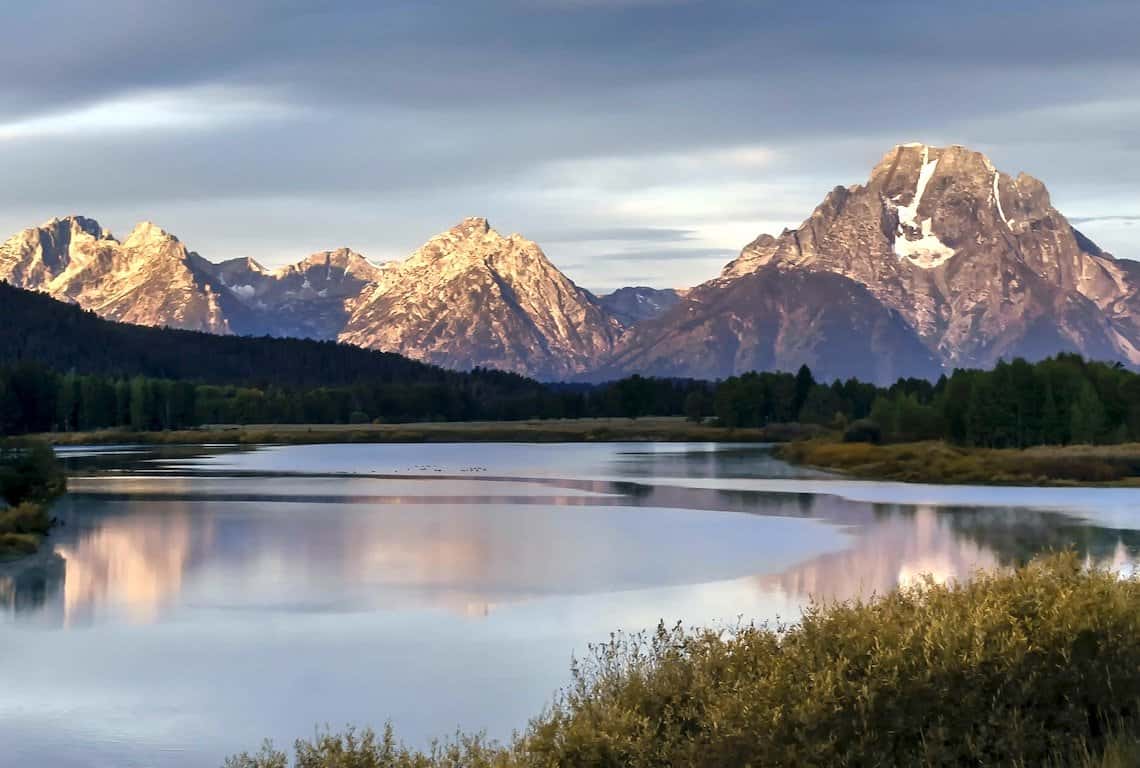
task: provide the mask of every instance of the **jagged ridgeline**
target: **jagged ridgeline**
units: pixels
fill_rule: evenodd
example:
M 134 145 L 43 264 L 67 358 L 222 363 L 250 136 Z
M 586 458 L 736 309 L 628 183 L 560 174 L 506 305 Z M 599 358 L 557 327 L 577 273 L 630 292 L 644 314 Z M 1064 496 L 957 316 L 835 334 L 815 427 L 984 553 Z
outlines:
M 686 291 L 623 290 L 597 297 L 560 272 L 539 245 L 518 234 L 502 235 L 481 218 L 469 218 L 429 240 L 405 260 L 376 265 L 349 249 L 321 252 L 290 266 L 270 271 L 249 258 L 210 263 L 154 224 L 142 223 L 121 241 L 91 219 L 70 216 L 22 231 L 0 246 L 0 279 L 88 308 L 108 319 L 226 334 L 288 336 L 337 340 L 459 370 L 485 366 L 549 381 L 604 381 L 634 374 L 715 379 L 755 370 L 795 370 L 804 363 L 823 379 L 852 376 L 884 385 L 901 376 L 934 378 L 957 367 L 988 367 L 1019 356 L 1034 360 L 1064 352 L 1140 366 L 1140 263 L 1112 257 L 1075 229 L 1053 205 L 1044 184 L 1031 176 L 1002 173 L 985 155 L 964 147 L 900 144 L 886 153 L 863 184 L 836 187 L 798 228 L 755 238 L 717 277 Z

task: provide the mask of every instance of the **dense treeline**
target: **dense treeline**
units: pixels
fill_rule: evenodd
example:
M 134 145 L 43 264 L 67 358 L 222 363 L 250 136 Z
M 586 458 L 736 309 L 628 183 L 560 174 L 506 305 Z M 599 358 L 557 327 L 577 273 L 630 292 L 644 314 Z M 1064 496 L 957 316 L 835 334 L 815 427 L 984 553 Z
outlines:
M 37 363 L 0 367 L 0 434 L 123 428 L 142 431 L 177 429 L 215 424 L 338 424 L 388 422 L 492 420 L 505 421 L 538 418 L 572 418 L 682 413 L 689 393 L 709 389 L 704 383 L 636 378 L 601 387 L 548 387 L 522 378 L 482 371 L 440 382 L 364 380 L 341 387 L 298 388 L 219 385 L 138 376 L 126 378 L 71 373 L 59 374 Z M 520 386 L 501 386 L 502 381 L 520 381 Z
M 1115 443 L 1140 439 L 1140 376 L 1117 364 L 1093 363 L 1072 354 L 1063 354 L 1034 364 L 1021 359 L 1000 363 L 991 371 L 957 370 L 933 383 L 922 379 L 902 379 L 886 389 L 854 380 L 825 384 L 816 382 L 806 367 L 794 375 L 782 373 L 749 374 L 728 379 L 715 387 L 713 408 L 716 416 L 727 426 L 759 426 L 782 421 L 797 421 L 844 428 L 850 439 L 893 442 L 941 439 L 960 445 L 1002 448 L 1079 443 Z
M 333 424 L 381 422 L 445 421 L 684 415 L 696 421 L 712 418 L 729 429 L 796 422 L 840 429 L 852 440 L 892 442 L 941 439 L 960 445 L 1001 448 L 1080 443 L 1115 443 L 1140 440 L 1140 376 L 1117 365 L 1087 362 L 1075 355 L 1063 355 L 1033 364 L 1020 360 L 999 364 L 991 371 L 958 370 L 936 382 L 905 378 L 886 388 L 854 380 L 818 383 L 806 366 L 797 373 L 750 373 L 717 383 L 632 377 L 606 385 L 542 385 L 521 377 L 478 370 L 437 381 L 366 379 L 342 386 L 304 387 L 211 384 L 197 381 L 56 372 L 36 363 L 0 366 L 0 434 L 116 428 L 167 430 L 214 424 Z
M 330 342 L 292 339 L 230 337 L 109 322 L 79 308 L 0 283 L 0 401 L 0 434 L 121 427 L 143 430 L 173 429 L 207 424 L 401 422 L 432 420 L 506 420 L 614 415 L 680 414 L 689 390 L 700 385 L 638 379 L 609 387 L 547 386 L 515 374 L 479 369 L 466 373 L 446 370 L 398 356 Z
M 751 373 L 714 383 L 633 377 L 605 385 L 545 385 L 518 375 L 479 369 L 466 373 L 448 371 L 401 357 L 328 342 L 290 339 L 229 337 L 108 322 L 72 306 L 0 283 L 0 313 L 6 332 L 0 336 L 0 434 L 121 427 L 143 430 L 175 429 L 210 424 L 399 422 L 684 415 L 696 421 L 712 418 L 729 428 L 800 422 L 845 430 L 849 439 L 894 442 L 941 438 L 960 445 L 1002 448 L 1043 444 L 1108 443 L 1140 439 L 1140 376 L 1118 365 L 1089 362 L 1067 353 L 1035 364 L 1020 360 L 998 364 L 993 371 L 958 370 L 936 382 L 905 378 L 886 388 L 855 380 L 818 383 L 806 366 L 795 373 Z

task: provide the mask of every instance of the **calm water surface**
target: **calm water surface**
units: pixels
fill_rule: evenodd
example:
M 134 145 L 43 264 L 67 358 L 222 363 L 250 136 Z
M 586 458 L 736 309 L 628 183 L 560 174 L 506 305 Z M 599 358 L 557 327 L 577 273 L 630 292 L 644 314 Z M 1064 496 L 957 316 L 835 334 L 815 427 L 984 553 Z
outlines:
M 1073 545 L 1091 561 L 1130 573 L 1140 548 L 1140 491 L 1107 489 L 1028 489 L 914 486 L 846 481 L 786 466 L 760 447 L 724 445 L 365 445 L 273 447 L 239 451 L 221 448 L 67 450 L 72 490 L 55 508 L 63 522 L 42 557 L 0 569 L 0 766 L 218 766 L 226 755 L 271 737 L 283 745 L 323 724 L 394 724 L 402 738 L 416 745 L 460 727 L 504 737 L 540 710 L 566 678 L 571 657 L 616 630 L 639 631 L 664 622 L 714 626 L 795 616 L 807 600 L 851 597 L 889 589 L 928 573 L 940 580 L 965 577 L 977 568 L 1011 563 L 1045 549 Z

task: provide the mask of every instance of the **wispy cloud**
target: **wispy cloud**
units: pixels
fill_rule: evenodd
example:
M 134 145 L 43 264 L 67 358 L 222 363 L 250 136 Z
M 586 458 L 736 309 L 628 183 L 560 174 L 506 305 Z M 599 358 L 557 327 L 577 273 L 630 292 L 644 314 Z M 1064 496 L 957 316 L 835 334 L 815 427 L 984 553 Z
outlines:
M 675 249 L 661 249 L 633 250 L 612 252 L 599 255 L 596 259 L 610 261 L 690 261 L 707 260 L 716 258 L 735 257 L 739 251 L 726 248 L 677 248 Z
M 1140 215 L 1107 215 L 1105 216 L 1069 217 L 1069 221 L 1074 224 L 1107 223 L 1114 223 L 1118 222 L 1123 223 L 1127 223 L 1140 222 Z
M 131 93 L 88 104 L 75 106 L 65 111 L 49 112 L 0 124 L 0 141 L 79 138 L 89 139 L 100 135 L 142 133 L 160 131 L 192 131 L 252 120 L 282 117 L 292 111 L 284 105 L 271 102 L 253 93 L 218 87 L 205 87 L 171 91 L 147 91 Z
M 560 243 L 581 242 L 682 242 L 696 239 L 697 233 L 692 229 L 656 227 L 614 227 L 612 228 L 588 228 L 573 230 L 554 230 L 549 232 L 535 231 L 534 236 L 542 242 Z

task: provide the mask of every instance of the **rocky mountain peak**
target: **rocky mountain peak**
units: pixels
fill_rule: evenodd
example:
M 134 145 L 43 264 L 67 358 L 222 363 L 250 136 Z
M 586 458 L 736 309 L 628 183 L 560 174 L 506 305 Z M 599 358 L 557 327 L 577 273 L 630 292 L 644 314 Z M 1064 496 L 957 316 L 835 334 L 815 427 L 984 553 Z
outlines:
M 1123 301 L 1134 294 L 1124 267 L 1076 232 L 1053 206 L 1043 183 L 1023 173 L 1013 177 L 998 170 L 986 155 L 960 145 L 937 146 L 911 142 L 893 147 L 875 166 L 866 184 L 834 188 L 801 226 L 776 237 L 758 236 L 722 273 L 721 280 L 734 280 L 769 267 L 836 273 L 863 286 L 890 309 L 899 313 L 946 365 L 991 366 L 998 358 L 1021 354 L 1032 357 L 1072 348 L 1093 356 L 1140 361 L 1132 341 L 1104 327 L 1103 311 L 1130 314 Z
M 351 315 L 340 341 L 395 352 L 453 368 L 464 369 L 482 365 L 553 379 L 568 377 L 609 353 L 622 329 L 620 323 L 589 294 L 556 269 L 536 243 L 516 234 L 504 238 L 482 218 L 469 218 L 430 240 L 405 261 L 385 264 L 376 283 L 351 305 Z
M 485 236 L 493 232 L 487 219 L 482 217 L 467 217 L 453 227 L 449 231 L 450 234 L 462 239 Z
M 79 215 L 70 215 L 63 217 L 55 217 L 36 228 L 27 231 L 37 231 L 51 233 L 58 238 L 66 233 L 75 234 L 85 234 L 96 239 L 113 239 L 110 231 L 102 227 L 96 220 Z
M 151 221 L 140 221 L 134 228 L 123 242 L 125 247 L 139 247 L 156 243 L 179 243 L 178 238 L 163 229 Z
M 297 275 L 305 277 L 311 284 L 331 281 L 342 282 L 347 279 L 359 285 L 376 281 L 380 277 L 382 268 L 374 264 L 360 254 L 346 247 L 314 253 L 297 263 L 281 267 L 272 273 L 275 280 L 284 280 Z

